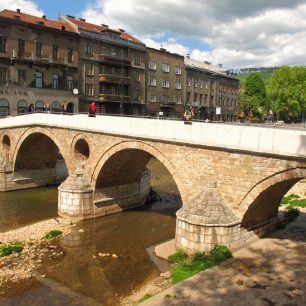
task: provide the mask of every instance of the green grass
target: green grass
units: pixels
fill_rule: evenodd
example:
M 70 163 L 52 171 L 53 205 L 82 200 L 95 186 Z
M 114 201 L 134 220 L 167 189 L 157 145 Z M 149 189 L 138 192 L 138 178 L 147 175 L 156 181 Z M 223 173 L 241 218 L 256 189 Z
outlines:
M 135 305 L 137 305 L 147 300 L 153 296 L 152 294 L 147 293 L 140 299 L 139 300 Z
M 197 253 L 190 257 L 185 254 L 185 259 L 180 261 L 172 268 L 171 273 L 171 282 L 174 284 L 178 283 L 206 269 L 214 266 L 218 264 L 227 259 L 232 257 L 230 250 L 225 246 L 221 245 L 217 245 L 209 254 L 201 253 Z M 173 255 L 172 256 L 176 255 L 177 253 Z
M 185 252 L 181 251 L 179 251 L 169 256 L 168 257 L 168 261 L 171 263 L 178 263 L 184 261 L 188 256 Z
M 12 254 L 13 253 L 18 253 L 22 251 L 23 250 L 23 246 L 22 244 L 18 242 L 15 242 L 8 245 L 3 245 L 5 246 L 0 247 L 0 257 L 8 256 Z
M 62 231 L 58 230 L 52 230 L 50 231 L 42 238 L 47 239 L 51 239 L 56 237 L 62 234 Z
M 290 194 L 289 196 L 285 197 L 283 197 L 280 203 L 280 206 L 284 206 L 286 205 L 293 200 L 296 199 L 300 198 L 299 196 L 294 194 Z

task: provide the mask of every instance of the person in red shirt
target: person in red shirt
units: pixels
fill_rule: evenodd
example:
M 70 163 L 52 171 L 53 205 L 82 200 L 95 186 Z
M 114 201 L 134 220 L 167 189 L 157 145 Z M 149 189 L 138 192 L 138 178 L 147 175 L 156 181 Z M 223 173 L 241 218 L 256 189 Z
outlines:
M 88 116 L 91 117 L 95 117 L 96 111 L 96 107 L 94 102 L 92 101 L 89 106 L 88 111 Z

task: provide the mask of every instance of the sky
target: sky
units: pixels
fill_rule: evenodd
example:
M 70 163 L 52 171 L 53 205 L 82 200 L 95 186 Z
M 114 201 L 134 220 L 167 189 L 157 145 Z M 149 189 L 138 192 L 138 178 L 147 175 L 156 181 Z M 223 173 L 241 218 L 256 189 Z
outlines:
M 228 68 L 257 67 L 267 67 L 285 65 L 306 65 L 306 0 L 180 0 L 29 0 L 0 0 L 0 10 L 9 9 L 14 10 L 19 7 L 23 12 L 38 16 L 45 15 L 51 19 L 56 19 L 61 15 L 71 15 L 84 18 L 89 22 L 100 24 L 106 24 L 115 29 L 124 29 L 128 32 L 144 42 L 149 47 L 158 48 L 162 47 L 174 53 L 178 53 L 185 56 L 189 54 L 191 58 L 202 61 L 209 61 L 215 64 L 222 64 Z

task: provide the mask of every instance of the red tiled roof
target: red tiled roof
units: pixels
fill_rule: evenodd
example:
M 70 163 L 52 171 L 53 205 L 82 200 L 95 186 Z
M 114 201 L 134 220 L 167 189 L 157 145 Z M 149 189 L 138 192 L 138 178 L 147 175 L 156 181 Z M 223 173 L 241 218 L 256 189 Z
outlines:
M 0 13 L 0 17 L 12 19 L 10 20 L 16 20 L 19 18 L 20 21 L 32 24 L 40 24 L 48 28 L 62 30 L 62 26 L 65 26 L 65 31 L 72 32 L 76 32 L 74 28 L 71 26 L 60 22 L 42 18 L 43 17 L 37 17 L 32 15 L 21 13 L 16 12 L 18 11 L 13 11 L 5 9 L 6 10 L 1 11 Z M 16 16 L 20 16 L 19 17 L 15 18 L 17 17 Z
M 85 21 L 73 18 L 66 16 L 66 17 L 69 21 L 73 23 L 79 28 L 81 28 L 88 31 L 97 32 L 99 33 L 105 31 L 109 29 L 109 30 L 114 31 L 119 33 L 121 38 L 125 40 L 130 40 L 135 43 L 144 45 L 144 43 L 134 37 L 126 32 L 123 32 L 115 30 L 112 29 L 107 26 L 93 24 Z

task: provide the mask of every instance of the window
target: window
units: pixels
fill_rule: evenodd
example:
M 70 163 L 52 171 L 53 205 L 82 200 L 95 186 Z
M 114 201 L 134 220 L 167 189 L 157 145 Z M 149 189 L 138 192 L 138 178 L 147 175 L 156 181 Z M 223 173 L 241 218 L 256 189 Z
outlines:
M 187 81 L 187 86 L 189 86 L 190 88 L 191 84 L 191 78 L 188 78 Z
M 90 56 L 94 55 L 93 54 L 93 45 L 92 45 L 88 43 L 86 43 L 85 48 L 85 55 Z
M 18 44 L 18 55 L 19 57 L 23 57 L 25 53 L 25 40 L 21 39 L 19 39 Z
M 67 51 L 67 57 L 68 63 L 72 63 L 73 61 L 73 48 L 68 48 Z
M 169 64 L 165 63 L 163 63 L 162 66 L 162 71 L 165 72 L 169 73 L 170 69 Z
M 36 42 L 36 56 L 40 58 L 42 55 L 42 46 L 43 46 L 41 42 Z
M 53 73 L 52 76 L 52 88 L 54 89 L 58 89 L 59 85 L 59 75 L 55 73 Z
M 27 113 L 27 102 L 25 100 L 21 100 L 17 102 L 17 113 L 19 114 L 23 114 Z
M 148 79 L 149 86 L 156 86 L 156 78 L 154 77 L 149 76 L 149 81 Z
M 94 65 L 89 63 L 87 63 L 86 65 L 85 63 L 86 71 L 85 70 L 86 75 L 88 75 L 93 76 L 94 74 Z
M 151 60 L 149 62 L 149 69 L 154 70 L 156 70 L 156 62 Z
M 85 94 L 89 96 L 93 96 L 94 94 L 94 88 L 93 84 L 87 83 L 85 83 Z
M 0 84 L 4 85 L 5 84 L 7 83 L 8 79 L 8 69 L 3 67 L 0 67 Z
M 198 82 L 199 82 L 197 78 L 195 81 L 195 85 L 196 89 L 198 86 Z
M 177 81 L 175 83 L 175 89 L 180 90 L 181 90 L 181 83 Z
M 175 69 L 175 74 L 180 75 L 181 75 L 181 67 L 180 66 L 176 66 Z
M 52 58 L 56 60 L 57 58 L 58 60 L 58 46 L 54 45 L 53 44 L 52 57 Z
M 133 77 L 134 81 L 140 82 L 138 81 L 140 81 L 140 75 L 139 71 L 133 71 Z
M 181 103 L 181 96 L 174 95 L 176 96 L 174 97 L 175 103 Z
M 35 87 L 38 88 L 42 88 L 43 86 L 43 73 L 41 72 L 36 72 L 35 75 Z
M 38 101 L 36 101 L 35 106 L 35 112 L 43 112 L 44 110 L 44 103 L 40 100 Z
M 139 55 L 135 55 L 134 58 L 134 64 L 136 65 L 140 65 L 141 63 L 141 59 Z
M 154 93 L 149 93 L 149 102 L 156 102 L 156 94 Z
M 57 101 L 53 101 L 55 102 L 52 102 L 51 108 L 51 112 L 59 113 L 60 111 L 60 103 Z
M 9 105 L 8 101 L 4 99 L 0 99 L 0 117 L 5 117 L 9 115 Z
M 171 87 L 169 85 L 169 81 L 167 80 L 162 80 L 162 87 L 167 88 Z
M 73 77 L 71 76 L 67 76 L 67 90 L 72 91 L 74 86 Z
M 26 83 L 26 70 L 18 70 L 18 84 L 21 85 L 25 85 Z
M 169 95 L 162 95 L 162 102 L 169 103 L 170 101 Z
M 7 46 L 6 47 L 7 42 L 7 38 L 4 36 L 0 36 L 0 52 L 6 52 Z

